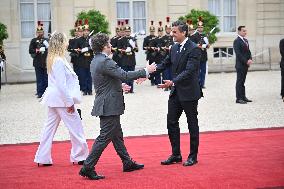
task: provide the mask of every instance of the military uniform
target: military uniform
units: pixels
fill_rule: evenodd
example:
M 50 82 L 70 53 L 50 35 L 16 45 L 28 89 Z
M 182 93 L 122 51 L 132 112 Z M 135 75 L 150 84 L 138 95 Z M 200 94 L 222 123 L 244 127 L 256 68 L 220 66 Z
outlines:
M 43 27 L 42 23 L 38 22 L 37 32 L 38 36 L 38 37 L 32 39 L 29 46 L 29 53 L 33 59 L 33 65 L 35 68 L 36 78 L 37 90 L 37 94 L 38 98 L 41 98 L 46 89 L 48 85 L 48 77 L 47 73 L 46 64 L 48 45 L 48 39 L 43 37 Z
M 81 21 L 81 20 L 78 21 L 76 21 L 75 26 L 75 37 L 70 39 L 69 40 L 69 44 L 67 49 L 70 54 L 69 54 L 71 58 L 71 61 L 70 62 L 72 63 L 74 71 L 78 77 L 79 79 L 79 70 L 78 66 L 79 62 L 78 63 L 79 52 L 75 49 L 76 47 L 77 38 L 78 39 L 81 37 L 78 35 L 79 27 L 81 27 L 82 22 Z
M 198 34 L 194 27 L 194 26 L 191 19 L 189 19 L 187 20 L 188 30 L 189 30 L 188 33 L 188 38 L 193 42 L 197 44 L 198 44 L 199 40 L 198 39 Z
M 3 70 L 4 65 L 4 61 L 6 61 L 6 58 L 3 47 L 0 43 L 0 91 L 1 89 L 2 82 L 1 79 L 1 73 L 4 69 Z
M 143 45 L 143 50 L 145 50 L 146 58 L 147 62 L 148 60 L 150 65 L 151 64 L 156 61 L 155 59 L 157 54 L 156 47 L 156 38 L 157 38 L 154 34 L 155 30 L 154 23 L 155 22 L 151 21 L 150 31 L 150 35 L 149 35 L 144 38 Z M 155 85 L 155 79 L 153 73 L 152 75 L 151 73 L 149 78 L 151 82 L 151 85 Z
M 196 35 L 196 39 L 198 47 L 201 49 L 200 69 L 199 76 L 199 81 L 201 88 L 205 88 L 205 77 L 207 70 L 207 59 L 208 61 L 207 52 L 207 48 L 209 48 L 209 44 L 208 39 L 205 33 L 197 32 Z M 202 19 L 203 18 L 199 17 L 198 26 L 198 28 L 203 28 L 203 24 Z
M 78 61 L 79 78 L 80 88 L 83 93 L 83 95 L 92 95 L 92 80 L 90 70 L 90 65 L 93 58 L 93 51 L 90 46 L 89 42 L 90 38 L 88 35 L 84 34 L 85 35 L 81 37 L 76 40 L 75 49 L 79 49 L 78 52 L 79 52 Z M 85 24 L 83 27 L 84 30 L 89 30 L 88 20 L 85 20 Z
M 127 36 L 122 37 L 118 40 L 117 47 L 119 50 L 121 55 L 121 59 L 120 64 L 121 68 L 125 71 L 134 71 L 135 69 L 136 63 L 135 52 L 138 52 L 138 48 L 137 43 L 135 38 L 127 34 L 125 35 Z M 126 84 L 130 86 L 131 86 L 131 90 L 128 92 L 132 93 L 134 92 L 133 89 L 133 81 L 125 81 Z M 132 27 L 128 26 L 128 22 L 126 19 L 126 24 L 125 29 L 124 27 L 125 32 L 130 32 Z
M 120 62 L 121 62 L 120 60 L 118 48 L 117 49 L 118 40 L 121 36 L 119 35 L 120 29 L 120 23 L 121 23 L 119 20 L 116 28 L 116 35 L 110 39 L 110 43 L 112 46 L 112 51 L 113 55 L 112 58 L 120 67 Z

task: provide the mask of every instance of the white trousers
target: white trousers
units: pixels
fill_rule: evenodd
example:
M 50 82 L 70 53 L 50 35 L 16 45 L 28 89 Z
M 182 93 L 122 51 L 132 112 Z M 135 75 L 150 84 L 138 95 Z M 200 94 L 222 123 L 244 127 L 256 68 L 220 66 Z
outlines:
M 40 144 L 36 153 L 35 157 L 34 162 L 44 164 L 52 164 L 51 150 L 52 146 L 52 142 L 57 129 L 59 124 L 62 119 L 66 127 L 68 128 L 72 145 L 70 157 L 70 162 L 76 162 L 81 161 L 86 159 L 89 153 L 88 148 L 84 134 L 81 120 L 78 113 L 75 108 L 75 112 L 71 114 L 67 112 L 67 108 L 63 107 L 56 108 L 52 107 L 48 107 L 48 117 L 41 137 Z

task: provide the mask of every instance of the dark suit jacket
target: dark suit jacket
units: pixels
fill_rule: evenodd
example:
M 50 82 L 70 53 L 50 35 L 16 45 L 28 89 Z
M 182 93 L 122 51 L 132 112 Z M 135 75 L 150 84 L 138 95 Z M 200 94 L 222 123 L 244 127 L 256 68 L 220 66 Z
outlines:
M 199 73 L 199 69 L 200 59 L 201 53 L 199 49 L 191 40 L 187 40 L 183 47 L 181 52 L 177 52 L 178 48 L 178 44 L 174 44 L 171 49 L 169 55 L 165 58 L 163 62 L 157 66 L 157 72 L 161 72 L 166 68 L 171 66 L 172 75 L 173 77 L 174 87 L 172 87 L 170 95 L 173 95 L 176 91 L 180 101 L 189 101 L 198 100 L 201 96 L 201 91 L 198 78 Z
M 114 61 L 103 54 L 100 53 L 95 55 L 92 61 L 90 69 L 95 89 L 96 95 L 92 112 L 91 114 L 94 116 L 101 116 L 122 115 L 125 109 L 123 93 L 122 88 L 122 81 L 128 80 L 132 80 L 137 79 L 142 77 L 145 78 L 146 76 L 146 72 L 144 69 L 136 71 L 132 71 L 126 72 L 119 67 Z
M 243 40 L 239 37 L 237 37 L 234 41 L 233 46 L 236 56 L 236 61 L 235 68 L 237 69 L 248 68 L 247 61 L 250 59 L 252 59 L 251 52 L 249 48 Z
M 284 69 L 284 38 L 280 40 L 280 42 L 279 47 L 281 56 L 280 67 Z

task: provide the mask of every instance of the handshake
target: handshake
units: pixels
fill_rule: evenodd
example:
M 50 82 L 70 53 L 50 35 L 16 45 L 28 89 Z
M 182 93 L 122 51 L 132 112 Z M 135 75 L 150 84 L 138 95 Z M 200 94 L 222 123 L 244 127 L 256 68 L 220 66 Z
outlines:
M 146 70 L 148 74 L 155 72 L 157 67 L 156 63 L 155 62 L 149 65 L 149 63 L 147 63 L 145 70 Z M 148 75 L 144 78 L 140 78 L 135 81 L 137 82 L 135 83 L 140 84 L 146 80 L 147 80 Z

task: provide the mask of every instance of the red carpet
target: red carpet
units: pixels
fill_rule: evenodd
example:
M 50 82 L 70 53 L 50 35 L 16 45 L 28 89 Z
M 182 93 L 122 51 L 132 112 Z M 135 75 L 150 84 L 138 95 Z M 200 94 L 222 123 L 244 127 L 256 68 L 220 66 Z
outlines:
M 178 164 L 167 166 L 161 166 L 160 161 L 168 157 L 170 150 L 169 142 L 167 136 L 130 137 L 125 139 L 126 145 L 130 154 L 137 161 L 145 164 L 145 169 L 128 173 L 123 173 L 121 162 L 114 150 L 111 143 L 103 154 L 96 169 L 100 173 L 105 175 L 107 179 L 96 181 L 86 180 L 78 175 L 80 167 L 79 165 L 72 166 L 69 162 L 69 157 L 70 145 L 69 141 L 54 143 L 53 148 L 53 156 L 54 166 L 48 167 L 38 167 L 33 161 L 34 155 L 38 144 L 9 145 L 0 145 L 0 189 L 18 188 L 25 189 L 38 188 L 42 189 L 47 188 L 84 188 L 101 189 L 115 188 L 120 189 L 124 188 L 128 189 L 153 188 L 165 189 L 170 188 L 242 188 L 284 188 L 284 128 L 276 129 L 254 130 L 241 131 L 202 133 L 200 141 L 199 163 L 195 166 L 191 167 L 183 167 L 182 164 Z M 184 134 L 181 139 L 183 158 L 185 159 L 189 150 L 189 135 Z M 89 147 L 92 145 L 92 141 L 88 141 Z

